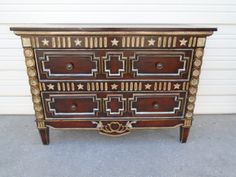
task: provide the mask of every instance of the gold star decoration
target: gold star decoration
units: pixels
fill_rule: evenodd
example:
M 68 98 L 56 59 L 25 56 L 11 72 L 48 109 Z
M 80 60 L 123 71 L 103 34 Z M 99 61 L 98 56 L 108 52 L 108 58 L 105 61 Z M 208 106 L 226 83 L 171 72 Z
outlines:
M 180 84 L 179 83 L 175 83 L 174 85 L 174 89 L 180 89 Z
M 112 46 L 118 46 L 118 42 L 119 42 L 115 37 L 112 41 L 111 39 Z
M 111 85 L 111 89 L 113 90 L 117 90 L 118 85 L 114 83 L 114 84 Z
M 78 38 L 75 40 L 74 41 L 75 45 L 77 46 L 81 46 L 82 41 Z
M 152 85 L 148 83 L 149 84 L 145 84 L 145 89 L 150 90 Z
M 77 85 L 78 89 L 79 90 L 83 90 L 84 89 L 84 85 L 83 84 L 79 84 Z
M 148 40 L 149 45 L 148 43 L 148 45 L 150 46 L 154 46 L 155 40 L 151 38 L 152 39 Z
M 54 90 L 54 85 L 50 83 L 50 84 L 47 85 L 49 91 L 50 90 Z
M 180 46 L 186 46 L 187 41 L 184 37 L 182 40 L 179 40 L 180 44 Z
M 49 44 L 49 39 L 48 41 L 45 37 L 41 42 L 43 43 L 43 46 L 48 46 Z

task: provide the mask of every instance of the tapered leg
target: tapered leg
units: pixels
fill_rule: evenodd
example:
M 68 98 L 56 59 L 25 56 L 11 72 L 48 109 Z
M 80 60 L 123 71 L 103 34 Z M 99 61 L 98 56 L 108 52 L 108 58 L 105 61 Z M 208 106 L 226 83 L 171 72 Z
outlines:
M 186 143 L 189 135 L 190 127 L 185 127 L 181 126 L 180 129 L 180 142 L 182 143 Z
M 40 129 L 38 129 L 41 137 L 42 142 L 44 145 L 48 145 L 49 143 L 49 129 L 47 126 L 46 128 Z

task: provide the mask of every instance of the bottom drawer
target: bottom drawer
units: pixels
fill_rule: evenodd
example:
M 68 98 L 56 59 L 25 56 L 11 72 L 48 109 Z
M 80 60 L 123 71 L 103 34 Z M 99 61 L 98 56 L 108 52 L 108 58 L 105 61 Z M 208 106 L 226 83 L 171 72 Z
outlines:
M 186 98 L 186 92 L 164 93 L 127 93 L 121 94 L 105 93 L 83 94 L 70 93 L 62 94 L 43 92 L 42 95 L 43 103 L 45 111 L 45 117 L 48 119 L 52 118 L 83 119 L 91 119 L 95 120 L 100 119 L 117 119 L 117 117 L 123 119 L 127 118 L 128 119 L 133 118 L 131 119 L 139 118 L 137 119 L 146 118 L 183 118 L 183 116 Z

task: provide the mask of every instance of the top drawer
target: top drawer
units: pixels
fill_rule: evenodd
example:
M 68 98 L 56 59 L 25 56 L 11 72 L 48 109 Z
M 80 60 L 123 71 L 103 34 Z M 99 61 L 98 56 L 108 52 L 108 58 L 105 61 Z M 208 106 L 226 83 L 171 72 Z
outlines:
M 54 49 L 50 49 L 46 50 L 42 49 L 35 49 L 37 67 L 39 74 L 39 80 L 78 80 L 115 79 L 144 79 L 144 80 L 148 79 L 161 80 L 175 79 L 189 80 L 193 54 L 193 49 L 178 49 L 166 50 L 162 49 L 152 50 L 82 50 L 60 49 L 62 50 Z

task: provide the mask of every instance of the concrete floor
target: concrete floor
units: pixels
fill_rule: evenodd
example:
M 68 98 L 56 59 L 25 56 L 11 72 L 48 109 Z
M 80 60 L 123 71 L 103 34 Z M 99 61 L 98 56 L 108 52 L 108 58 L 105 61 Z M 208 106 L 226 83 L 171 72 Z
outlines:
M 42 146 L 38 133 L 35 127 L 33 116 L 0 116 L 0 177 L 236 177 L 236 115 L 202 115 L 196 117 L 187 144 L 182 144 L 178 142 L 178 129 L 152 130 L 137 130 L 126 136 L 114 138 L 99 135 L 96 131 L 54 130 L 50 131 L 51 144 L 48 146 Z

